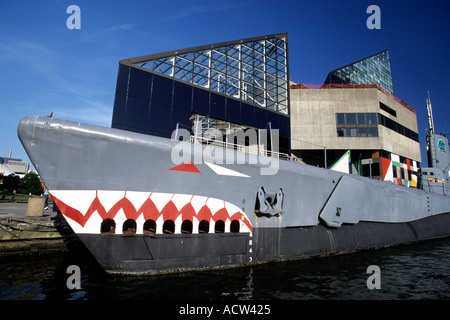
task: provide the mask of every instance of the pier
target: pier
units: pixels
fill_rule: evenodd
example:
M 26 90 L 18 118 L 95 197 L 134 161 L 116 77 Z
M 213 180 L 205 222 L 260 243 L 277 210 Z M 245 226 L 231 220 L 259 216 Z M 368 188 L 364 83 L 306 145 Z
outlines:
M 72 231 L 62 216 L 52 209 L 53 205 L 50 205 L 48 210 L 42 209 L 42 215 L 39 213 L 34 215 L 30 214 L 29 204 L 25 198 L 24 202 L 0 202 L 0 257 L 22 255 L 41 254 L 62 252 L 68 250 L 67 243 L 74 238 Z

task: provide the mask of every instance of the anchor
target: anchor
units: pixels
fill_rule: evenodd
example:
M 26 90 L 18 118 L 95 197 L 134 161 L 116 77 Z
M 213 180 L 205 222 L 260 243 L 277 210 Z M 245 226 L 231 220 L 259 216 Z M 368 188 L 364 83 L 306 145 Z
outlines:
M 274 216 L 279 217 L 283 212 L 283 201 L 284 195 L 281 187 L 278 192 L 274 193 L 267 193 L 262 186 L 257 192 L 257 197 L 255 207 L 255 214 L 258 216 L 265 216 L 270 217 Z

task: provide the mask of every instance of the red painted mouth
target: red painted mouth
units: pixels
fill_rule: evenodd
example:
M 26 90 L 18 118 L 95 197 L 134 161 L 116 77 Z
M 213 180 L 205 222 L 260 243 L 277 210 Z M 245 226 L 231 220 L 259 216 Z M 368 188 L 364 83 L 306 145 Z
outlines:
M 121 209 L 127 218 L 135 220 L 140 216 L 143 215 L 144 220 L 152 220 L 156 221 L 162 216 L 163 220 L 175 220 L 181 215 L 182 221 L 189 220 L 192 222 L 194 217 L 199 221 L 205 220 L 208 221 L 212 220 L 216 222 L 220 220 L 225 221 L 228 219 L 231 221 L 238 220 L 244 223 L 252 233 L 253 229 L 251 223 L 243 213 L 238 211 L 233 213 L 228 212 L 225 206 L 213 213 L 207 205 L 203 205 L 197 213 L 191 203 L 192 199 L 179 210 L 170 199 L 160 212 L 152 200 L 150 196 L 137 210 L 130 200 L 125 195 L 119 200 L 107 211 L 101 202 L 97 193 L 86 212 L 83 213 L 63 202 L 52 194 L 53 200 L 63 215 L 78 223 L 83 228 L 92 215 L 97 212 L 103 220 L 108 219 L 114 219 Z

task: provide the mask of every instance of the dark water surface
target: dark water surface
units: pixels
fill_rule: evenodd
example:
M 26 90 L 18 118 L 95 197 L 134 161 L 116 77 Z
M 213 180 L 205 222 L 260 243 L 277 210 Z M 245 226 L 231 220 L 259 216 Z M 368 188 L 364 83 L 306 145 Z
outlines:
M 90 258 L 72 253 L 18 258 L 0 258 L 0 300 L 88 300 L 92 301 L 105 300 L 142 300 L 161 299 L 196 300 L 200 299 L 213 300 L 300 300 L 310 299 L 391 300 L 415 300 L 424 299 L 437 300 L 450 299 L 450 238 L 393 247 L 325 257 L 285 262 L 271 263 L 250 267 L 155 276 L 112 276 L 107 274 Z M 81 271 L 81 288 L 69 290 L 66 283 L 71 273 L 66 273 L 69 265 L 78 265 Z M 370 275 L 366 270 L 371 264 L 380 267 L 380 289 L 368 289 L 367 282 Z

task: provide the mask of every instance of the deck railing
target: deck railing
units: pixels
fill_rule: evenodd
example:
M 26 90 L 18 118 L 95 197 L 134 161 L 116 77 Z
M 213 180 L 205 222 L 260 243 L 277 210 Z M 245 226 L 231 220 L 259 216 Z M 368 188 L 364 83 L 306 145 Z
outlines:
M 285 153 L 277 152 L 269 150 L 265 150 L 264 148 L 258 147 L 258 145 L 245 146 L 245 145 L 236 144 L 225 141 L 216 140 L 203 137 L 196 137 L 191 134 L 190 140 L 191 144 L 197 142 L 205 146 L 209 145 L 226 149 L 229 149 L 250 154 L 254 154 L 269 157 L 273 157 L 278 158 L 283 160 L 296 161 L 298 158 L 293 155 L 291 156 Z

